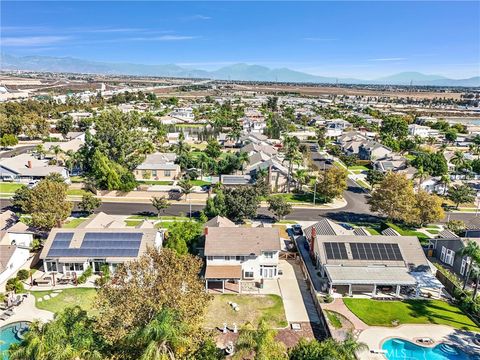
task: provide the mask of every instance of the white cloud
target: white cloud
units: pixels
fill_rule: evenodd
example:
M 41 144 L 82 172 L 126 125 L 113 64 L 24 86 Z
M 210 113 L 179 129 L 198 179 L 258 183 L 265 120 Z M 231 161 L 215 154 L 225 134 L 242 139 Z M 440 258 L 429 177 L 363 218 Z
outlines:
M 3 46 L 20 46 L 18 47 L 27 46 L 34 46 L 47 45 L 62 42 L 71 38 L 64 36 L 27 36 L 25 37 L 3 37 L 1 40 Z
M 195 14 L 195 15 L 183 17 L 182 19 L 185 20 L 208 20 L 213 19 L 209 16 L 208 16 L 200 14 Z
M 398 61 L 407 60 L 407 58 L 401 57 L 397 57 L 393 58 L 381 58 L 369 59 L 369 61 Z

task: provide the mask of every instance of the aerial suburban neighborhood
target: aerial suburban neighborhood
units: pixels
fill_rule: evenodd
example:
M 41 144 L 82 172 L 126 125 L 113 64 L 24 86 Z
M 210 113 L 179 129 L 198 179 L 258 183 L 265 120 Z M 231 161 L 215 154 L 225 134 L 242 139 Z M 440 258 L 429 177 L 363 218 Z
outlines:
M 5 50 L 25 45 L 20 36 L 7 38 L 2 47 L 0 87 L 0 359 L 21 360 L 165 359 L 351 360 L 480 360 L 480 91 L 479 80 L 424 77 L 413 82 L 414 73 L 372 81 L 345 78 L 323 78 L 296 71 L 236 63 L 216 71 L 194 69 L 195 64 L 163 66 L 100 62 L 61 57 L 9 55 Z M 149 35 L 145 29 L 96 27 L 95 34 L 139 33 L 133 42 L 144 43 Z M 160 44 L 188 39 L 165 32 L 155 38 Z M 205 15 L 182 15 L 177 22 L 213 21 Z M 15 18 L 18 10 L 10 3 L 3 11 Z M 313 37 L 306 41 L 318 45 L 334 40 Z M 78 11 L 95 6 L 88 3 L 72 2 Z M 300 5 L 304 13 L 323 4 Z M 220 8 L 248 5 L 217 3 Z M 138 12 L 132 2 L 121 5 Z M 102 44 L 117 43 L 107 36 Z M 12 23 L 3 33 L 21 25 Z M 28 40 L 39 43 L 42 34 Z M 292 3 L 275 4 L 292 9 Z

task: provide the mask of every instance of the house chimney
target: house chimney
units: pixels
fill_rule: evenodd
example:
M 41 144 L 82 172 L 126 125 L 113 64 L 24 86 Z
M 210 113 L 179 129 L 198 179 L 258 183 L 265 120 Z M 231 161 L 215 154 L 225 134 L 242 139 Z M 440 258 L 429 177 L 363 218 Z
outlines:
M 32 168 L 32 164 L 31 160 L 28 160 L 27 162 L 27 166 L 28 168 Z
M 313 260 L 314 257 L 314 248 L 316 236 L 316 229 L 317 228 L 313 227 L 312 228 L 310 243 L 310 255 Z
M 208 235 L 208 227 L 205 227 L 204 230 L 204 234 L 205 236 Z

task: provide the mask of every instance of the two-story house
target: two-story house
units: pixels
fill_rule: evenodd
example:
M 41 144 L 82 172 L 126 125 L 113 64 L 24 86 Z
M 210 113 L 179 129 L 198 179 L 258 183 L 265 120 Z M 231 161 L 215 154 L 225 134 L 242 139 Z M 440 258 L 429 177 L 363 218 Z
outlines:
M 206 258 L 205 282 L 207 291 L 210 290 L 222 292 L 226 290 L 237 292 L 241 292 L 242 282 L 254 282 L 263 279 L 278 278 L 278 264 L 281 245 L 279 232 L 277 228 L 255 228 L 233 227 L 205 227 L 205 245 L 204 254 Z

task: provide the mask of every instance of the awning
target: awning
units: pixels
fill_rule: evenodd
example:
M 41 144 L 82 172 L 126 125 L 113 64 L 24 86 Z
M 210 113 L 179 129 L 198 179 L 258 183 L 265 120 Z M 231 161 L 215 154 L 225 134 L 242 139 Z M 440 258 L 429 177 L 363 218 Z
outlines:
M 410 273 L 416 280 L 420 288 L 435 289 L 440 289 L 444 288 L 444 285 L 431 273 L 427 271 L 428 272 L 412 272 Z
M 241 265 L 207 265 L 205 273 L 205 279 L 241 279 L 242 273 Z
M 88 258 L 84 257 L 77 257 L 79 258 L 73 257 L 61 257 L 56 260 L 60 263 L 84 263 L 88 261 Z M 55 259 L 53 258 L 48 258 L 44 260 L 47 261 L 55 261 Z
M 416 285 L 417 282 L 415 278 L 409 274 L 408 269 L 403 267 L 397 267 L 373 266 L 369 267 L 339 266 L 327 266 L 325 268 L 327 275 L 331 283 L 335 285 L 347 285 L 351 284 L 374 285 Z

